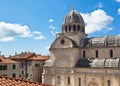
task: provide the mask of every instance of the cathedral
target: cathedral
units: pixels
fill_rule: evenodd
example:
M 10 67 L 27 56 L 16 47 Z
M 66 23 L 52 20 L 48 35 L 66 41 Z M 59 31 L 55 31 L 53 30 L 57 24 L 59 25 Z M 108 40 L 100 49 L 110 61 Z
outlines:
M 85 25 L 84 20 L 80 14 L 75 9 L 74 11 L 74 6 L 71 11 L 66 15 L 62 24 L 61 33 L 56 34 L 56 38 L 50 47 L 50 59 L 46 61 L 43 69 L 42 78 L 42 82 L 46 84 L 49 84 L 57 86 L 120 86 L 120 35 L 109 36 L 97 37 L 93 37 L 89 38 L 86 36 L 88 36 L 85 32 Z

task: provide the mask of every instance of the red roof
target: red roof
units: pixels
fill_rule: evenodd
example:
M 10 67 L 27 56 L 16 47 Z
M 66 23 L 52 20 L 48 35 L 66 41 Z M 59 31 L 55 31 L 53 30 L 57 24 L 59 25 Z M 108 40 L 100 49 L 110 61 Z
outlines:
M 32 82 L 20 79 L 11 78 L 0 76 L 0 86 L 53 86 L 51 85 L 44 85 L 46 84 Z
M 17 54 L 13 56 L 8 57 L 11 59 L 26 59 L 34 55 L 36 53 L 20 53 L 22 54 Z
M 29 60 L 48 60 L 49 58 L 49 56 L 46 56 L 36 55 L 34 56 L 26 59 Z
M 29 53 L 25 52 L 24 53 L 18 54 L 14 56 L 10 56 L 9 58 L 14 60 L 18 59 L 27 60 L 40 60 L 38 61 L 48 60 L 49 58 L 49 56 L 43 56 L 38 54 L 27 52 Z
M 17 63 L 17 62 L 7 58 L 0 56 L 0 64 L 9 63 Z

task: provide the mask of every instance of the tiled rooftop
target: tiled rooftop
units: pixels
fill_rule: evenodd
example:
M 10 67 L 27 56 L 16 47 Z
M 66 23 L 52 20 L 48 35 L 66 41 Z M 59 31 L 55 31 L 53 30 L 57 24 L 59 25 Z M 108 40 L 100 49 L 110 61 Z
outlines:
M 0 86 L 53 86 L 51 85 L 47 85 L 39 83 L 38 83 L 27 81 L 20 79 L 11 78 L 0 76 Z
M 17 59 L 31 60 L 45 60 L 49 59 L 49 56 L 44 56 L 37 54 L 29 52 L 22 52 L 21 54 L 17 54 L 13 56 L 10 56 L 9 58 L 14 60 Z
M 0 56 L 0 64 L 7 63 L 17 63 L 17 62 L 10 59 L 6 58 L 2 56 Z
M 47 56 L 41 56 L 37 55 L 35 56 L 31 57 L 33 58 L 29 58 L 26 60 L 46 60 L 50 58 Z

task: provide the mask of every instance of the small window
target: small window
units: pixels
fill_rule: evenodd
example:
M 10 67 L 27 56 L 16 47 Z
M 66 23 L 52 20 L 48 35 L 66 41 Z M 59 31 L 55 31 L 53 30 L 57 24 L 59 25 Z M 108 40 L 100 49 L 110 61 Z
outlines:
M 0 70 L 2 70 L 2 66 L 0 64 Z
M 69 25 L 69 32 L 71 32 L 71 25 Z
M 65 26 L 65 32 L 67 32 L 67 26 Z
M 56 77 L 58 78 L 58 84 L 60 84 L 60 76 Z
M 0 70 L 7 70 L 7 65 L 0 65 Z
M 110 50 L 110 58 L 114 57 L 113 56 L 113 50 Z
M 73 31 L 76 31 L 76 25 L 73 25 Z
M 14 63 L 13 68 L 14 69 L 16 69 L 16 65 Z
M 40 67 L 40 64 L 35 64 L 35 67 Z
M 81 78 L 79 78 L 79 82 L 78 86 L 81 86 Z
M 83 52 L 83 58 L 87 57 L 86 56 L 86 52 L 84 50 Z
M 68 85 L 70 85 L 70 77 L 68 77 Z
M 21 74 L 22 72 L 22 75 L 24 75 L 24 71 L 22 70 Z
M 78 31 L 80 31 L 80 25 L 77 26 Z
M 16 78 L 16 75 L 17 74 L 13 73 L 13 78 Z
M 63 38 L 61 41 L 61 44 L 64 44 L 65 42 L 65 40 Z
M 19 74 L 20 79 L 21 78 L 21 74 Z
M 111 86 L 111 81 L 109 79 L 107 83 L 108 83 L 108 86 Z
M 98 58 L 98 50 L 96 50 L 96 58 Z
M 4 70 L 7 70 L 7 65 L 4 65 Z

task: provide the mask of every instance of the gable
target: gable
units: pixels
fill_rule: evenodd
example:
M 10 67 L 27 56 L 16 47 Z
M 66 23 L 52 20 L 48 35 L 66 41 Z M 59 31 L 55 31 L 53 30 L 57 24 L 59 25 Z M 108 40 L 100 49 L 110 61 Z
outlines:
M 75 46 L 75 45 L 71 39 L 66 37 L 58 37 L 60 38 L 56 38 L 56 39 L 52 44 L 50 48 L 52 49 L 57 48 L 71 48 Z

